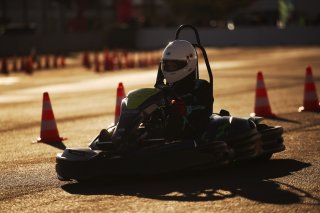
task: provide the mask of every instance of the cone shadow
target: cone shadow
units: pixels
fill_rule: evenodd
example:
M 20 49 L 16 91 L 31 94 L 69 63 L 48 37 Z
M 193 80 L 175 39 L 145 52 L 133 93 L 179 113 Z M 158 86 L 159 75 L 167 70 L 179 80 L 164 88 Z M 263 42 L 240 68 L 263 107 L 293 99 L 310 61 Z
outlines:
M 65 150 L 66 148 L 65 144 L 62 142 L 55 142 L 51 143 L 45 142 L 41 142 L 43 143 L 59 149 L 61 150 Z
M 299 121 L 286 118 L 277 116 L 273 116 L 275 117 L 266 117 L 264 118 L 277 121 L 281 121 L 290 123 L 301 124 L 301 122 L 299 122 Z

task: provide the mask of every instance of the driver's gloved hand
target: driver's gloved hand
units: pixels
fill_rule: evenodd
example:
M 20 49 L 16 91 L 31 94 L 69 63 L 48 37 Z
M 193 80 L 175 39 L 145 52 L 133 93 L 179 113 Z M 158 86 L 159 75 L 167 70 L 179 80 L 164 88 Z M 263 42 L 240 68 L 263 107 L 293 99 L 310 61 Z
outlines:
M 170 104 L 174 113 L 176 113 L 182 116 L 184 116 L 187 114 L 187 110 L 186 107 L 185 102 L 180 99 L 174 99 L 173 101 L 172 99 Z

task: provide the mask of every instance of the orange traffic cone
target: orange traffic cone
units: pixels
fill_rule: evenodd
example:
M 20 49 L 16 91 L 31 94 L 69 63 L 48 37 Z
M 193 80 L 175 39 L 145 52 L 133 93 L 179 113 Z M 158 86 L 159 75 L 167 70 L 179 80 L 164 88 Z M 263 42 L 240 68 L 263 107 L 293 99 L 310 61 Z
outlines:
M 83 53 L 82 64 L 85 68 L 90 69 L 91 67 L 91 62 L 90 57 L 88 52 L 85 52 Z
M 319 112 L 320 110 L 320 105 L 316 90 L 316 89 L 312 73 L 312 69 L 309 65 L 306 69 L 305 83 L 304 88 L 304 93 L 303 106 L 299 107 L 298 111 L 300 112 L 305 111 L 314 111 Z
M 122 60 L 121 53 L 117 51 L 118 52 L 114 52 L 113 57 L 114 64 L 115 68 L 115 70 L 120 70 L 122 69 L 121 58 Z
M 115 111 L 115 124 L 117 124 L 119 120 L 120 114 L 121 112 L 120 111 L 122 99 L 124 99 L 126 97 L 124 87 L 122 82 L 121 81 L 118 85 L 117 90 L 116 104 Z
M 139 68 L 140 66 L 140 57 L 138 53 L 136 52 L 135 51 L 133 58 L 134 64 L 134 68 Z
M 17 58 L 13 58 L 12 65 L 12 71 L 14 72 L 18 71 L 18 69 Z
M 65 67 L 66 65 L 65 60 L 65 56 L 63 55 L 61 55 L 60 59 L 60 63 L 61 67 Z
M 24 71 L 25 69 L 25 61 L 23 57 L 21 59 L 20 57 L 19 70 L 17 71 Z
M 32 56 L 28 56 L 26 60 L 26 65 L 25 63 L 26 67 L 26 70 L 25 70 L 27 74 L 32 74 L 33 72 L 33 60 Z
M 95 53 L 94 56 L 94 68 L 95 72 L 100 72 L 100 66 L 99 53 Z
M 131 69 L 134 68 L 134 63 L 133 54 L 131 53 L 129 53 L 127 57 L 126 63 L 126 67 Z
M 58 68 L 59 64 L 58 63 L 58 57 L 59 56 L 55 55 L 53 57 L 53 68 Z
M 33 143 L 37 143 L 41 142 L 49 144 L 54 143 L 60 143 L 67 138 L 63 138 L 59 136 L 59 134 L 56 123 L 51 104 L 48 92 L 44 92 L 43 95 L 43 100 L 42 117 L 41 124 L 40 137 Z
M 2 60 L 1 73 L 5 74 L 9 74 L 8 67 L 7 59 L 5 58 Z
M 254 113 L 251 113 L 250 116 L 255 116 L 270 117 L 274 117 L 276 116 L 272 113 L 267 93 L 266 87 L 265 87 L 263 75 L 261 71 L 260 70 L 257 74 L 257 80 L 256 89 L 255 102 Z
M 152 56 L 151 52 L 147 52 L 146 59 L 147 66 L 149 67 L 153 65 L 152 62 Z
M 109 53 L 107 49 L 104 50 L 103 58 L 104 62 L 103 60 L 104 71 L 106 71 L 111 70 L 110 66 L 110 62 L 109 64 L 110 60 Z
M 49 69 L 50 67 L 50 57 L 51 56 L 47 55 L 45 57 L 45 69 Z
M 43 69 L 42 68 L 42 58 L 43 57 L 39 56 L 36 62 L 37 68 L 39 70 Z

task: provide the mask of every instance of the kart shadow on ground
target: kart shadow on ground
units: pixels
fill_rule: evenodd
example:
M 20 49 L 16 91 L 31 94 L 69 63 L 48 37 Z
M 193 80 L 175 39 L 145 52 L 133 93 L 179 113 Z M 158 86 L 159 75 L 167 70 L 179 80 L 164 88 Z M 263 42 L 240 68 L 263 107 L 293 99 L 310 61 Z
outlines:
M 63 185 L 62 189 L 71 194 L 94 195 L 134 196 L 153 199 L 176 201 L 191 201 L 195 202 L 221 200 L 239 196 L 262 203 L 285 204 L 300 203 L 306 197 L 314 200 L 318 203 L 320 203 L 319 199 L 315 198 L 307 192 L 289 185 L 272 179 L 288 176 L 293 172 L 298 171 L 310 166 L 311 164 L 289 159 L 276 159 L 262 163 L 248 162 L 206 171 L 189 174 L 167 175 L 140 178 L 136 177 L 130 177 L 101 182 L 85 183 L 78 183 L 74 182 Z

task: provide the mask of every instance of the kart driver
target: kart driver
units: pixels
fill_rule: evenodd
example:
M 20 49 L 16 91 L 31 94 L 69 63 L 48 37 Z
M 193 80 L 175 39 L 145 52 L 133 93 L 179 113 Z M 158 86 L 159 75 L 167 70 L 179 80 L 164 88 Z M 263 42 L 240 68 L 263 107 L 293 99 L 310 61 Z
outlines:
M 185 40 L 174 40 L 167 45 L 163 52 L 162 57 L 160 70 L 159 70 L 155 87 L 169 92 L 172 95 L 170 107 L 166 123 L 165 136 L 170 139 L 185 138 L 199 138 L 209 121 L 209 118 L 212 113 L 213 98 L 210 84 L 204 80 L 196 79 L 198 60 L 197 53 L 193 45 L 189 42 Z M 165 78 L 166 83 L 162 82 Z

